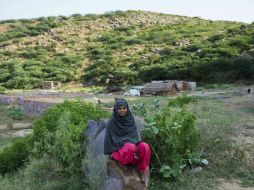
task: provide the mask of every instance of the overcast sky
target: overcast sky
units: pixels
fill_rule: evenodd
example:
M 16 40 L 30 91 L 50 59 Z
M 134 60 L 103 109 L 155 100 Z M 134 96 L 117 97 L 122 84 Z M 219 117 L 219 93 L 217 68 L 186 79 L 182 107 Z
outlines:
M 68 16 L 77 13 L 83 14 L 94 13 L 103 13 L 108 11 L 123 10 L 140 10 L 151 11 L 174 14 L 189 16 L 198 16 L 202 18 L 216 20 L 223 20 L 240 21 L 250 23 L 254 21 L 254 0 L 89 0 L 91 1 L 85 0 L 0 0 L 0 20 L 28 18 L 34 18 L 44 16 L 53 16 L 64 15 Z

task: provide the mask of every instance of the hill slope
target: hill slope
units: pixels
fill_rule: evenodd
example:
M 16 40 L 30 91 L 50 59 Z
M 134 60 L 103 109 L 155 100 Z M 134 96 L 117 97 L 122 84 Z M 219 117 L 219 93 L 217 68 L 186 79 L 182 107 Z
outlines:
M 117 12 L 100 15 L 87 15 L 83 16 L 78 14 L 67 17 L 62 16 L 23 20 L 10 20 L 0 22 L 0 85 L 10 88 L 33 88 L 40 87 L 43 80 L 57 80 L 64 82 L 76 81 L 105 84 L 108 78 L 110 83 L 135 83 L 158 79 L 184 79 L 211 82 L 233 82 L 240 79 L 253 80 L 254 76 L 253 46 L 254 42 L 254 24 L 247 24 L 235 22 L 217 21 L 212 21 L 189 17 L 138 11 Z

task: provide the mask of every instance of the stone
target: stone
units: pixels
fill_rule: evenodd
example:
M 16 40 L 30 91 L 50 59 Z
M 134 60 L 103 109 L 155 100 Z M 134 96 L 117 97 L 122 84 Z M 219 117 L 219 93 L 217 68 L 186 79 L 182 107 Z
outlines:
M 191 171 L 191 173 L 197 173 L 202 171 L 204 169 L 201 167 L 196 167 L 195 169 L 194 167 Z
M 106 190 L 110 185 L 112 190 L 113 189 L 112 186 L 111 182 L 118 184 L 118 189 L 121 190 L 146 190 L 147 188 L 143 182 L 141 180 L 140 174 L 135 166 L 127 166 L 127 169 L 125 169 L 121 168 L 117 162 L 117 161 L 107 158 L 107 174 L 108 178 L 105 182 L 100 190 Z M 111 180 L 114 179 L 113 181 Z
M 20 130 L 17 130 L 14 134 L 14 136 L 19 137 L 23 137 L 32 133 L 32 129 L 24 129 Z
M 32 123 L 16 123 L 12 124 L 12 129 L 28 129 L 32 128 Z

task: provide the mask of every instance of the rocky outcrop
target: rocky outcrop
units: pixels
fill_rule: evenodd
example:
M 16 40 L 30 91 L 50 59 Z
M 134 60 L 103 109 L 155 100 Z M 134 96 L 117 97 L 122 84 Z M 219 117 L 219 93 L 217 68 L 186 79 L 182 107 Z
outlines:
M 143 182 L 141 180 L 140 175 L 135 166 L 127 166 L 126 169 L 121 168 L 117 162 L 117 161 L 107 158 L 107 179 L 104 183 L 100 189 L 101 190 L 110 190 L 114 189 L 125 190 L 146 190 L 147 188 Z

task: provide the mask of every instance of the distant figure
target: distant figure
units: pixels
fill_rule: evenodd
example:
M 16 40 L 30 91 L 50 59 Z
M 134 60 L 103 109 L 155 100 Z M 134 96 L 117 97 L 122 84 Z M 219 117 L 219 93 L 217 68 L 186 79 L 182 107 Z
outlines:
M 247 91 L 247 92 L 249 95 L 251 91 L 250 87 Z
M 135 120 L 130 111 L 127 101 L 123 99 L 116 99 L 114 107 L 112 116 L 108 123 L 106 130 L 104 145 L 104 154 L 110 156 L 110 158 L 116 160 L 120 166 L 120 167 L 124 168 L 125 165 L 132 164 L 137 166 L 141 175 L 141 179 L 148 187 L 149 164 L 150 160 L 150 154 L 151 154 L 149 145 L 146 143 L 141 141 L 135 122 Z

